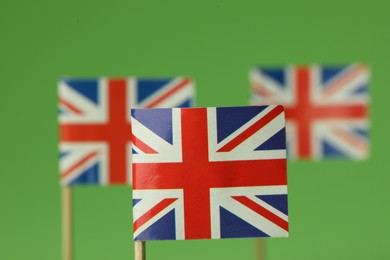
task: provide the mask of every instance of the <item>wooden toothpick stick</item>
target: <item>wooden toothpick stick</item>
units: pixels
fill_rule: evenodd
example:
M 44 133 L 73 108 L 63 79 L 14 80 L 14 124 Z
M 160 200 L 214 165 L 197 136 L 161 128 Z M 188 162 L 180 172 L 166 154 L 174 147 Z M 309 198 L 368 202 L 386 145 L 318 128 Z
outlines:
M 264 260 L 266 259 L 265 254 L 265 243 L 264 239 L 255 239 L 255 244 L 256 254 L 255 259 L 258 260 Z
M 71 187 L 63 187 L 62 190 L 62 230 L 63 238 L 62 236 L 63 242 L 63 260 L 72 260 L 73 255 L 72 240 L 72 230 L 73 232 L 72 223 L 72 192 Z
M 146 260 L 146 246 L 145 241 L 135 241 L 135 260 Z

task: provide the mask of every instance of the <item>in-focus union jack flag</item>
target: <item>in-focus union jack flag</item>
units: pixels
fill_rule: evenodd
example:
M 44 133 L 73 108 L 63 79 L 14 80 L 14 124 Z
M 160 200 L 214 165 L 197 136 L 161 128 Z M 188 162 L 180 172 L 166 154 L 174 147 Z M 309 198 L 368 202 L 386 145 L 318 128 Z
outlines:
M 117 79 L 108 78 L 92 79 L 73 79 L 67 78 L 59 81 L 59 111 L 60 133 L 60 172 L 62 185 L 93 184 L 131 184 L 130 161 L 131 154 L 130 143 L 131 138 L 130 113 L 131 107 L 185 107 L 192 106 L 194 99 L 194 86 L 192 81 L 188 78 L 154 79 L 121 78 Z
M 211 108 L 136 109 L 132 109 L 133 177 L 133 196 L 134 240 L 169 240 L 254 237 L 288 237 L 287 186 L 284 112 L 282 106 L 262 106 Z
M 348 66 L 338 66 L 328 67 L 316 65 L 306 66 L 289 66 L 277 68 L 254 68 L 250 74 L 252 94 L 251 105 L 280 104 L 285 108 L 287 124 L 287 136 L 288 158 L 299 159 L 317 159 L 336 158 L 363 159 L 368 156 L 369 148 L 368 130 L 369 126 L 367 108 L 369 99 L 368 92 L 370 73 L 366 66 L 359 64 L 355 64 Z

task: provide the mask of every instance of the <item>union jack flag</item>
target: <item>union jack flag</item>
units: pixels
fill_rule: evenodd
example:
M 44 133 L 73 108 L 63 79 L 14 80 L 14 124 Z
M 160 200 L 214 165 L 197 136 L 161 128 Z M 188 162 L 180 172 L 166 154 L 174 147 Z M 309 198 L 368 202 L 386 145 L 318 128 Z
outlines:
M 342 158 L 357 159 L 363 159 L 368 156 L 369 148 L 368 130 L 369 124 L 367 112 L 368 100 L 368 89 L 370 74 L 366 66 L 359 64 L 355 64 L 348 66 L 324 67 L 318 65 L 304 66 L 289 66 L 282 68 L 254 68 L 250 74 L 252 94 L 251 105 L 280 104 L 285 107 L 287 124 L 287 145 L 289 158 L 304 159 Z
M 93 184 L 131 184 L 130 161 L 131 153 L 130 142 L 131 138 L 130 115 L 130 107 L 185 107 L 192 106 L 194 101 L 194 83 L 188 78 L 154 79 L 120 78 L 121 79 L 103 78 L 99 79 L 63 79 L 59 81 L 59 111 L 60 133 L 60 172 L 62 185 Z
M 132 109 L 133 174 L 133 196 L 134 240 L 169 240 L 253 237 L 288 237 L 287 186 L 284 112 L 282 106 L 266 106 L 209 108 Z

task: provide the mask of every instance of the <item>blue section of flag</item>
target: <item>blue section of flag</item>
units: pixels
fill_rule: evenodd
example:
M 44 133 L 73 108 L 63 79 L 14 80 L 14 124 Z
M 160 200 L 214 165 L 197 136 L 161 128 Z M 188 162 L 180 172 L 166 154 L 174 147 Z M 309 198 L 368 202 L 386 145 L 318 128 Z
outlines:
M 344 67 L 324 67 L 326 68 L 322 68 L 321 73 L 321 82 L 324 84 L 328 82 L 329 80 L 333 80 L 334 77 L 344 69 Z
M 352 128 L 353 133 L 354 133 L 361 137 L 366 138 L 367 138 L 369 133 L 368 129 L 364 128 Z
M 285 128 L 283 128 L 277 133 L 259 146 L 254 150 L 271 150 L 286 149 L 285 136 Z
M 285 75 L 285 71 L 284 69 L 270 68 L 262 68 L 261 70 L 263 74 L 264 74 L 270 78 L 279 83 L 282 88 L 285 88 L 286 79 Z
M 273 207 L 287 215 L 288 215 L 288 210 L 287 195 L 285 194 L 280 194 L 276 195 L 260 195 L 255 197 L 257 197 Z
M 359 87 L 360 88 L 354 89 L 355 90 L 351 93 L 356 95 L 367 94 L 368 92 L 368 85 L 363 85 Z
M 60 159 L 61 159 L 67 156 L 69 153 L 68 151 L 60 151 Z
M 266 106 L 251 106 L 249 107 L 227 107 L 217 108 L 217 141 L 220 142 L 242 126 L 262 111 L 268 107 Z
M 143 241 L 148 240 L 175 240 L 176 238 L 175 217 L 175 210 L 173 209 L 168 213 L 153 224 L 144 231 L 133 240 L 139 240 Z
M 132 202 L 133 206 L 134 206 L 143 199 L 133 199 Z
M 151 80 L 149 79 L 139 79 L 138 82 L 138 102 L 141 102 L 148 98 L 151 95 L 160 89 L 167 84 L 170 80 L 168 79 Z
M 178 107 L 182 108 L 191 107 L 193 106 L 192 101 L 192 99 L 187 99 L 187 100 L 178 106 Z
M 221 231 L 221 238 L 233 238 L 256 237 L 268 237 L 270 236 L 243 220 L 224 208 L 220 206 Z
M 172 123 L 172 109 L 168 108 L 161 108 L 159 109 L 132 109 L 131 113 L 133 118 L 137 120 L 156 134 L 171 144 L 173 144 Z
M 58 108 L 58 112 L 60 115 L 64 115 L 68 113 L 67 111 L 61 108 Z
M 326 141 L 322 141 L 322 145 L 323 151 L 326 156 L 333 157 L 348 157 L 348 156 L 338 149 L 333 145 Z
M 95 103 L 98 103 L 98 80 L 92 79 L 74 80 L 64 79 L 63 81 L 69 86 L 77 91 Z
M 99 163 L 96 163 L 86 170 L 85 170 L 83 174 L 81 174 L 70 183 L 70 185 L 79 184 L 98 184 L 99 182 L 99 167 L 100 169 Z

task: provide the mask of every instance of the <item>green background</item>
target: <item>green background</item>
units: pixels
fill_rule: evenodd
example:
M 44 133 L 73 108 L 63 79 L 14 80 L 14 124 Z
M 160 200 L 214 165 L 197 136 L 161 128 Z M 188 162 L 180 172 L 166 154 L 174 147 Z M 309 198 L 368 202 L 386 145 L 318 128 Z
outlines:
M 267 239 L 267 256 L 269 260 L 291 259 L 306 260 L 390 259 L 389 190 L 389 101 L 390 21 L 388 1 L 312 1 L 146 1 L 91 1 L 2 1 L 0 5 L 0 189 L 0 259 L 61 259 L 60 190 L 58 183 L 58 138 L 56 81 L 61 76 L 93 77 L 98 76 L 164 76 L 187 75 L 194 77 L 197 85 L 197 102 L 199 106 L 247 105 L 249 96 L 248 69 L 255 64 L 275 65 L 289 63 L 305 64 L 314 62 L 332 64 L 360 61 L 368 64 L 372 69 L 373 75 L 371 91 L 372 145 L 371 159 L 363 162 L 334 161 L 320 162 L 288 162 L 290 237 L 286 239 Z M 75 259 L 133 259 L 131 219 L 131 189 L 127 187 L 80 187 L 74 189 L 75 203 Z M 150 242 L 147 249 L 148 259 L 254 259 L 254 239 L 230 239 L 209 241 Z

